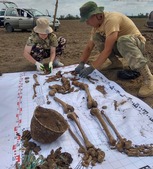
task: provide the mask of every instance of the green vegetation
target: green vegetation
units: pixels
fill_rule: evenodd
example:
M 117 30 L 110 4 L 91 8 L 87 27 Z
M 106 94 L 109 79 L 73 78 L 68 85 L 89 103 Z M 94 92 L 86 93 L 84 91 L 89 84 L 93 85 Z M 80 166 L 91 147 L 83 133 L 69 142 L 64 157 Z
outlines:
M 67 16 L 63 15 L 59 15 L 61 16 L 57 19 L 64 20 L 77 20 L 81 18 L 77 15 L 75 16 L 74 16 L 70 14 L 66 15 Z M 148 18 L 149 13 L 148 15 L 148 13 L 145 14 L 141 13 L 137 15 L 133 15 L 127 16 L 130 18 Z
M 58 18 L 61 20 L 77 20 L 81 18 L 77 15 L 75 16 L 74 16 L 70 14 L 69 14 L 65 16 L 63 15 L 62 15 Z
M 130 18 L 148 18 L 149 14 L 147 12 L 145 15 L 142 13 L 138 14 L 137 16 L 131 15 L 133 16 L 127 16 Z

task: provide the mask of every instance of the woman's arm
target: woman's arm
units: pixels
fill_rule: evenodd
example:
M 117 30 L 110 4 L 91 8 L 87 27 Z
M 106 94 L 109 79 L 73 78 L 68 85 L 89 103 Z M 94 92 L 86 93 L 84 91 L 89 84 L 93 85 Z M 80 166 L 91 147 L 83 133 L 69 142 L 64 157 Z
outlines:
M 23 51 L 23 56 L 30 62 L 34 64 L 36 63 L 36 61 L 30 54 L 32 47 L 33 46 L 29 46 L 25 45 L 24 52 Z
M 50 62 L 54 63 L 52 62 L 54 61 L 56 54 L 56 47 L 52 47 L 51 45 L 50 50 Z

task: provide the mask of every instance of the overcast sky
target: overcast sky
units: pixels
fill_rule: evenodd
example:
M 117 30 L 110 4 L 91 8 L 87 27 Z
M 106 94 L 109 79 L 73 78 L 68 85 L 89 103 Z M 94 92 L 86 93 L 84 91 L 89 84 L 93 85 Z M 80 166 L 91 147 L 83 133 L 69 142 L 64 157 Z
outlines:
M 93 1 L 96 2 L 98 6 L 104 6 L 104 10 L 107 11 L 117 11 L 123 13 L 127 15 L 137 15 L 141 13 L 146 14 L 146 13 L 150 13 L 153 9 L 153 0 L 97 0 Z M 14 2 L 20 7 L 30 8 L 34 8 L 39 10 L 44 13 L 46 13 L 46 10 L 48 10 L 50 15 L 53 15 L 54 13 L 55 6 L 56 2 L 56 0 L 11 0 Z M 79 9 L 82 5 L 88 1 L 89 0 L 58 0 L 58 4 L 57 17 L 60 17 L 60 15 L 64 15 L 65 16 L 69 14 L 76 16 L 76 15 L 80 16 L 79 13 Z

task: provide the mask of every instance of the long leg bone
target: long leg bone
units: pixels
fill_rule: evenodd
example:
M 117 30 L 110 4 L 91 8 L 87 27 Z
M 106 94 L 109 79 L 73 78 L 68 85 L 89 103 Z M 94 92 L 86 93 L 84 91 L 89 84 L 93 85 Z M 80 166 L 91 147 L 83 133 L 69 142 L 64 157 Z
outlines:
M 129 149 L 132 145 L 132 141 L 128 140 L 126 140 L 126 139 L 121 137 L 121 136 L 111 121 L 107 115 L 103 113 L 105 112 L 101 111 L 102 115 L 104 115 L 104 116 L 110 125 L 112 129 L 113 129 L 119 140 L 116 145 L 117 150 L 121 152 L 125 149 Z
M 74 121 L 78 127 L 83 137 L 85 144 L 87 148 L 87 149 L 95 146 L 88 140 L 88 139 L 81 126 L 78 120 L 77 121 L 77 116 L 73 111 L 72 113 L 68 113 L 67 117 Z
M 91 162 L 92 167 L 93 166 L 98 162 L 98 163 L 102 163 L 104 159 L 105 155 L 105 154 L 102 150 L 98 149 L 95 148 L 93 144 L 89 141 L 80 124 L 75 113 L 73 112 L 69 113 L 68 113 L 67 117 L 74 121 L 78 127 L 81 133 L 84 140 L 85 146 L 86 144 L 87 153 L 85 153 L 85 157 L 84 155 L 82 165 L 86 167 L 88 167 Z
M 74 112 L 74 108 L 56 97 L 54 97 L 54 100 L 58 102 L 63 105 L 64 110 L 67 114 L 67 117 L 74 121 L 78 127 L 83 137 L 84 141 L 84 142 L 86 146 L 85 148 L 82 146 L 80 142 L 75 135 L 70 129 L 69 131 L 70 133 L 74 139 L 79 145 L 80 146 L 79 151 L 79 152 L 84 154 L 84 157 L 82 159 L 82 165 L 86 167 L 88 167 L 91 162 L 92 167 L 93 166 L 98 162 L 98 163 L 102 163 L 104 159 L 105 155 L 105 154 L 102 150 L 98 149 L 95 148 L 93 144 L 89 141 L 82 128 L 81 127 L 81 126 L 77 119 L 77 115 Z
M 90 115 L 96 116 L 99 121 L 101 124 L 103 128 L 106 133 L 109 140 L 109 143 L 112 145 L 110 146 L 115 146 L 116 142 L 116 141 L 110 132 L 106 124 L 99 111 L 98 108 L 92 108 L 90 112 L 92 114 Z
M 54 97 L 54 100 L 61 104 L 63 108 L 65 113 L 67 114 L 69 112 L 74 112 L 74 107 L 68 104 L 56 97 Z
M 121 136 L 109 118 L 102 110 L 101 112 L 102 114 L 110 125 L 114 131 L 117 136 L 119 140 L 116 145 L 117 150 L 121 152 L 123 152 L 123 151 L 129 156 L 153 156 L 153 146 L 151 145 L 138 145 L 132 146 L 132 141 L 130 140 L 126 140 L 126 138 L 122 138 Z
M 77 143 L 79 145 L 81 152 L 85 153 L 86 151 L 86 149 L 81 143 L 78 139 L 76 135 L 74 133 L 70 128 L 69 126 L 69 129 L 68 129 L 71 135 Z
M 82 89 L 86 91 L 87 95 L 87 105 L 88 109 L 90 109 L 94 107 L 97 107 L 97 103 L 92 97 L 89 91 L 88 86 L 88 85 L 77 81 L 73 81 L 72 84 L 76 86 L 81 88 Z
M 83 158 L 82 159 L 82 165 L 86 167 L 88 167 L 91 160 L 92 162 L 92 160 L 93 159 L 89 158 L 89 154 L 86 148 L 86 147 L 83 146 L 77 137 L 74 133 L 70 128 L 69 126 L 69 131 L 74 140 L 76 141 L 79 146 L 79 151 L 77 152 L 84 154 Z
M 87 94 L 87 107 L 90 109 L 94 107 L 97 107 L 97 103 L 92 97 L 89 91 L 88 86 L 85 86 L 85 90 Z

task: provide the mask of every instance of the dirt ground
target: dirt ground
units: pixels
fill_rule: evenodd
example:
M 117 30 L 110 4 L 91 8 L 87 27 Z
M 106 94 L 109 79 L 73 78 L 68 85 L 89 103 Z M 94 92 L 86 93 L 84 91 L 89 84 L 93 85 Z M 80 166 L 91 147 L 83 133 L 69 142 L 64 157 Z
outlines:
M 16 31 L 12 33 L 7 33 L 4 28 L 0 28 L 0 60 L 1 58 L 0 65 L 0 72 L 2 73 L 13 72 L 18 72 L 35 70 L 35 65 L 33 65 L 26 60 L 23 56 L 23 50 L 28 37 L 30 33 L 30 31 L 25 32 L 17 31 Z M 61 62 L 65 63 L 65 66 L 78 63 L 79 62 L 79 58 L 86 43 L 89 37 L 89 35 L 91 28 L 84 23 L 80 23 L 79 21 L 75 21 L 65 20 L 66 21 L 61 21 L 61 25 L 60 29 L 56 32 L 57 37 L 61 36 L 65 37 L 67 40 L 67 45 L 64 53 L 61 57 Z M 127 92 L 135 96 L 137 96 L 138 89 L 140 88 L 142 80 L 141 76 L 136 79 L 132 80 L 121 80 L 117 78 L 117 71 L 119 70 L 112 70 L 110 71 L 102 71 L 103 74 L 109 79 L 116 82 L 117 83 Z M 137 25 L 139 29 L 146 38 L 147 40 L 146 46 L 146 50 L 145 54 L 149 59 L 150 60 L 149 65 L 152 72 L 153 74 L 153 54 L 152 56 L 153 50 L 153 30 L 149 29 L 144 26 L 146 20 L 144 19 L 135 19 L 134 21 L 136 25 Z M 141 99 L 153 108 L 153 95 L 152 97 L 144 98 L 139 98 Z M 96 49 L 93 53 L 94 54 L 96 53 Z

